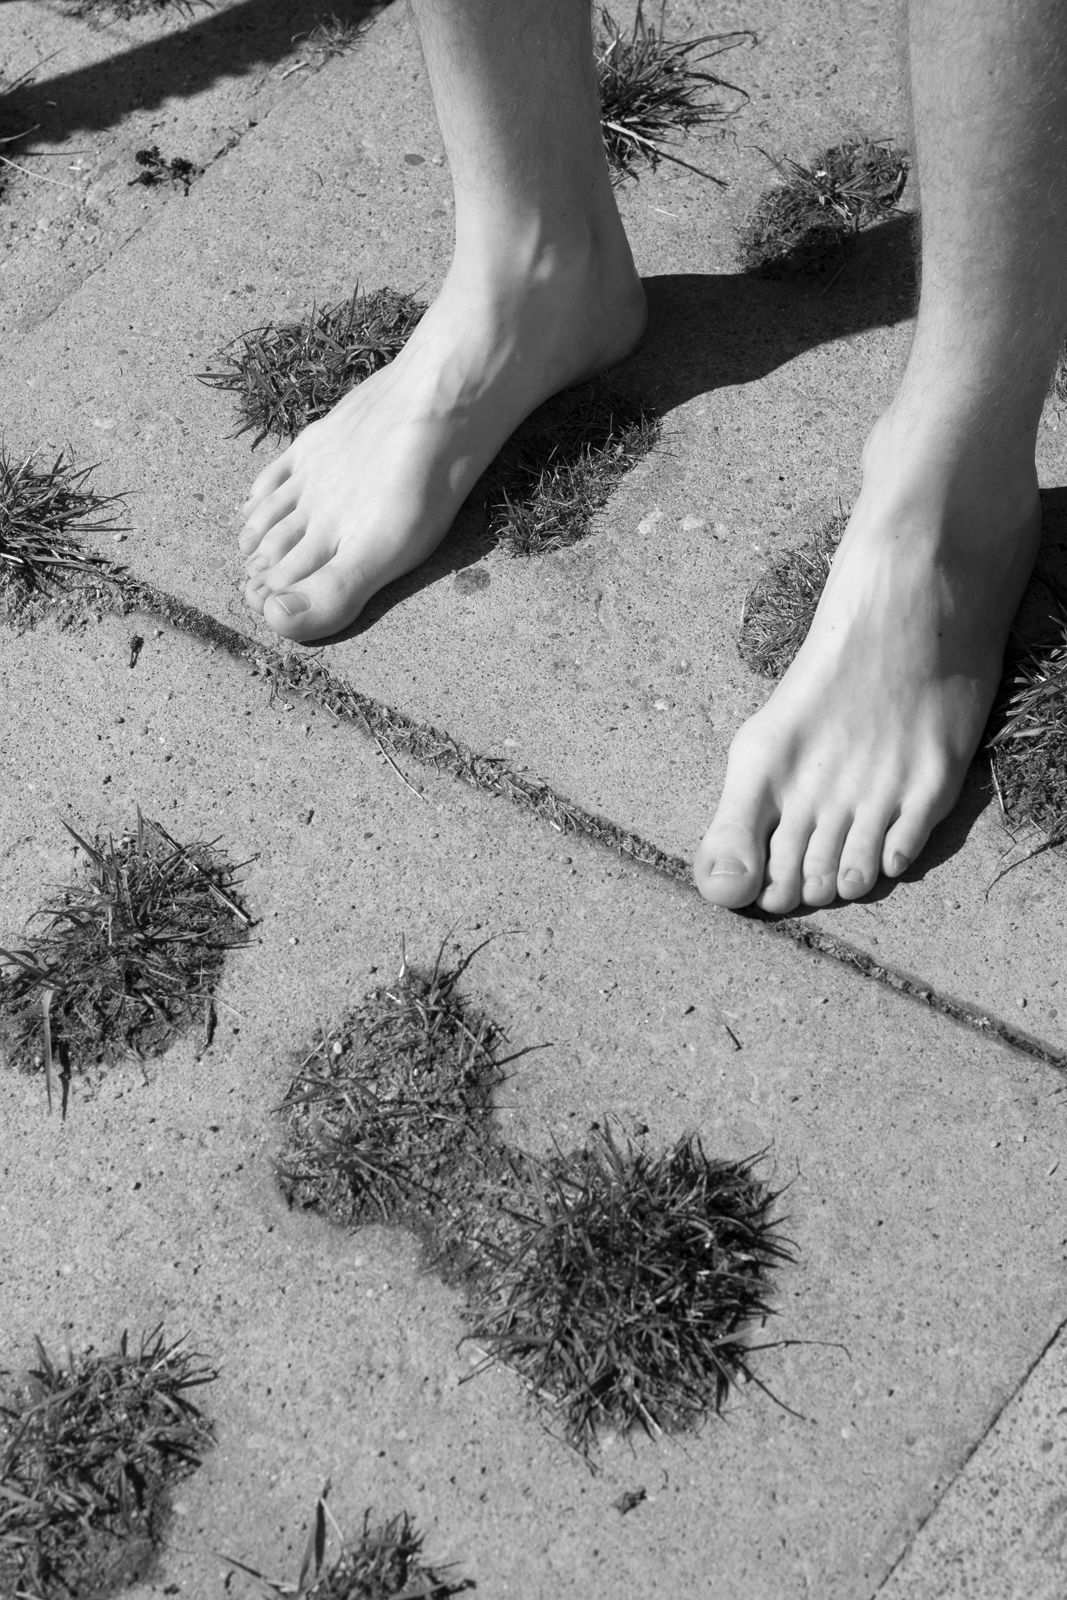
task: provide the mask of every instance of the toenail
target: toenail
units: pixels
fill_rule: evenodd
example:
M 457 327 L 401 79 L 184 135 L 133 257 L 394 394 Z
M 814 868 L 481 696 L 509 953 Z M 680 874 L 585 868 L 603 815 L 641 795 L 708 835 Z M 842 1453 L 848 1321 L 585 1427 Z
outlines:
M 823 888 L 825 879 L 821 876 L 812 876 L 805 879 L 803 885 L 804 890 L 808 892 L 820 892 Z
M 866 881 L 866 875 L 858 869 L 853 868 L 847 870 L 842 877 L 845 882 L 853 882 L 862 883 Z
M 310 608 L 311 602 L 306 596 L 298 592 L 290 592 L 273 596 L 289 616 L 296 615 Z
M 268 557 L 264 555 L 257 555 L 249 560 L 246 567 L 247 572 L 252 575 L 265 570 L 270 564 Z
M 891 869 L 894 874 L 899 874 L 904 872 L 910 864 L 910 858 L 898 851 L 893 856 L 891 862 Z
M 742 876 L 747 874 L 748 870 L 747 866 L 736 858 L 721 858 L 714 861 L 709 876 Z

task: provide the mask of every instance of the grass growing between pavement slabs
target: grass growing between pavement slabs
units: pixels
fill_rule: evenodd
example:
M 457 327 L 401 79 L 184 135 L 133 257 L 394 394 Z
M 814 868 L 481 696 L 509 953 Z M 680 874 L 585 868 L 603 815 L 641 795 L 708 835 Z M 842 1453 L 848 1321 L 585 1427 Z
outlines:
M 385 287 L 368 294 L 357 288 L 349 300 L 316 308 L 300 321 L 267 324 L 243 334 L 215 356 L 216 367 L 196 375 L 203 384 L 236 394 L 240 420 L 239 433 L 255 430 L 254 448 L 270 435 L 288 443 L 310 423 L 325 415 L 349 390 L 395 359 L 426 309 L 415 297 Z
M 628 470 L 655 446 L 660 434 L 660 420 L 646 404 L 600 378 L 551 398 L 520 426 L 483 477 L 481 489 L 487 504 L 491 538 L 513 554 L 531 555 L 574 543 L 588 533 L 593 517 Z M 268 324 L 243 335 L 217 354 L 212 368 L 197 375 L 208 386 L 236 394 L 240 420 L 238 433 L 255 430 L 254 447 L 270 434 L 287 442 L 333 407 L 345 393 L 396 358 L 426 308 L 413 297 L 385 288 L 366 294 L 357 289 L 350 300 L 313 310 L 299 322 Z
M 596 59 L 603 136 L 609 164 L 618 179 L 637 176 L 643 164 L 655 170 L 662 158 L 721 184 L 723 180 L 682 159 L 668 146 L 673 135 L 726 122 L 750 98 L 743 90 L 701 67 L 725 52 L 756 40 L 747 30 L 686 40 L 666 42 L 663 27 L 665 4 L 661 5 L 658 27 L 646 21 L 643 5 L 639 3 L 631 33 L 626 37 L 606 8 L 600 12 Z
M 27 625 L 36 620 L 62 595 L 93 599 L 115 584 L 112 563 L 85 546 L 82 539 L 123 532 L 123 526 L 113 520 L 113 509 L 122 497 L 98 495 L 89 483 L 94 467 L 77 468 L 71 456 L 64 452 L 42 463 L 36 454 L 16 457 L 0 442 L 0 615 Z
M 140 1059 L 163 1052 L 177 1035 L 198 1021 L 211 1033 L 214 995 L 228 950 L 246 943 L 251 919 L 235 893 L 237 872 L 213 843 L 180 845 L 161 825 L 138 814 L 136 827 L 119 838 L 98 837 L 90 843 L 65 824 L 83 857 L 80 874 L 69 886 L 59 887 L 30 920 L 44 925 L 17 949 L 0 950 L 0 1042 L 13 1066 L 44 1073 L 51 1103 L 54 1062 L 59 1061 L 65 1094 L 70 1074 L 130 1053 Z
M 797 653 L 809 629 L 837 547 L 849 519 L 842 513 L 830 519 L 803 543 L 776 556 L 745 596 L 738 643 L 741 656 L 750 669 L 765 678 L 780 679 Z
M 232 1567 L 254 1578 L 267 1595 L 294 1597 L 298 1600 L 442 1600 L 474 1587 L 472 1580 L 454 1578 L 447 1567 L 434 1568 L 423 1559 L 423 1539 L 406 1511 L 382 1523 L 372 1525 L 370 1511 L 365 1512 L 360 1536 L 347 1540 L 327 1507 L 326 1499 L 330 1486 L 328 1482 L 318 1501 L 312 1528 L 296 1583 L 270 1578 L 254 1567 L 226 1555 L 222 1558 Z M 327 1564 L 327 1517 L 340 1541 L 340 1552 Z
M 166 1530 L 170 1490 L 196 1468 L 213 1439 L 213 1429 L 189 1395 L 215 1379 L 217 1372 L 179 1342 L 168 1344 L 158 1327 L 131 1349 L 126 1334 L 113 1354 L 85 1353 L 54 1362 L 38 1339 L 36 1367 L 22 1376 L 5 1375 L 0 1401 L 0 1593 L 21 1600 L 98 1600 L 149 1575 Z
M 827 149 L 808 166 L 786 158 L 770 160 L 784 182 L 763 194 L 738 234 L 738 247 L 742 270 L 777 279 L 819 275 L 829 264 L 841 264 L 861 230 L 887 218 L 895 210 L 908 177 L 908 156 L 889 140 L 848 140 Z
M 771 1219 L 776 1197 L 756 1175 L 754 1163 L 710 1161 L 694 1134 L 659 1155 L 596 1124 L 583 1148 L 544 1159 L 505 1149 L 492 1122 L 492 1092 L 503 1079 L 499 1030 L 460 996 L 456 984 L 471 958 L 446 971 L 440 954 L 431 974 L 403 968 L 397 983 L 375 990 L 339 1027 L 322 1031 L 295 1075 L 282 1106 L 286 1136 L 277 1171 L 290 1203 L 317 1210 L 347 1227 L 370 1221 L 394 1221 L 417 1231 L 446 1278 L 465 1285 L 471 1334 L 487 1355 L 516 1367 L 538 1399 L 547 1403 L 575 1447 L 589 1453 L 603 1428 L 661 1430 L 690 1427 L 723 1406 L 732 1386 L 753 1378 L 751 1331 L 769 1316 L 772 1269 L 795 1256 Z
M 67 15 L 95 22 L 102 19 L 115 19 L 127 21 L 135 17 L 147 15 L 176 15 L 186 17 L 192 16 L 197 4 L 212 7 L 212 0 L 70 0 L 66 8 Z
M 303 54 L 307 59 L 296 63 L 287 70 L 292 72 L 304 67 L 316 72 L 336 57 L 345 54 L 352 49 L 366 30 L 366 19 L 343 18 L 331 12 L 327 17 L 320 18 L 311 30 L 294 36 L 293 42 L 300 45 Z

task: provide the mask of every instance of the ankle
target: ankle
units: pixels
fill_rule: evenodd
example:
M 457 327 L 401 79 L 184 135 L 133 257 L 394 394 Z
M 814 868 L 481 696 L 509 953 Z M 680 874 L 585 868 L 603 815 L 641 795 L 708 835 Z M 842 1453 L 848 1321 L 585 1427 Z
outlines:
M 1034 442 L 1027 434 L 1015 434 L 983 416 L 957 406 L 915 404 L 903 390 L 871 430 L 863 450 L 863 488 L 897 500 L 915 495 L 927 506 L 933 497 L 946 510 L 977 517 L 979 523 L 1014 527 L 1031 516 L 1038 497 Z

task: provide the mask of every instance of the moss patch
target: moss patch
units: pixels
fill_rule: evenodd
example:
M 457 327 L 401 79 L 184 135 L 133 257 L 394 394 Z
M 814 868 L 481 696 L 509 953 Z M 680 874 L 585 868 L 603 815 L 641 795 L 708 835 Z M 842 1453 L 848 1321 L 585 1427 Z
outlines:
M 350 389 L 396 358 L 426 309 L 412 296 L 385 287 L 368 294 L 357 288 L 349 300 L 315 309 L 300 321 L 267 324 L 243 334 L 215 356 L 216 366 L 197 375 L 203 384 L 236 394 L 241 422 L 238 433 L 255 430 L 254 447 L 270 435 L 288 443 L 310 423 L 325 415 Z
M 492 1091 L 502 1079 L 499 1030 L 457 994 L 462 967 L 446 972 L 439 961 L 429 975 L 404 969 L 397 983 L 374 991 L 338 1028 L 321 1034 L 293 1080 L 282 1109 L 287 1127 L 278 1176 L 290 1202 L 319 1210 L 346 1226 L 385 1220 L 413 1228 L 428 1243 L 439 1269 L 466 1285 L 471 1336 L 494 1358 L 513 1364 L 562 1419 L 568 1439 L 587 1452 L 604 1426 L 651 1431 L 689 1426 L 721 1407 L 733 1383 L 749 1378 L 750 1328 L 768 1315 L 771 1269 L 793 1254 L 769 1220 L 775 1197 L 755 1175 L 753 1163 L 711 1162 L 694 1134 L 660 1155 L 597 1125 L 583 1148 L 542 1160 L 505 1149 L 492 1122 Z
M 723 181 L 682 159 L 669 146 L 673 136 L 713 124 L 722 124 L 749 99 L 745 92 L 704 67 L 707 62 L 744 43 L 754 43 L 754 36 L 746 31 L 669 42 L 645 19 L 643 5 L 639 3 L 631 33 L 626 37 L 607 9 L 600 9 L 596 56 L 602 129 L 608 160 L 616 176 L 637 176 L 642 165 L 654 169 L 663 158 L 718 182 Z
M 214 1380 L 216 1371 L 176 1343 L 168 1345 L 158 1327 L 131 1350 L 125 1333 L 116 1352 L 104 1356 L 89 1350 L 64 1362 L 54 1362 L 38 1339 L 36 1368 L 18 1378 L 7 1373 L 0 1411 L 0 1593 L 30 1600 L 98 1600 L 149 1575 L 165 1532 L 171 1488 L 194 1470 L 213 1440 L 213 1428 L 190 1398 L 190 1392 Z
M 801 545 L 777 555 L 745 596 L 738 644 L 741 657 L 754 673 L 774 680 L 781 677 L 795 656 L 810 627 L 835 552 L 848 520 L 843 514 L 830 519 Z
M 908 156 L 890 141 L 847 141 L 825 150 L 808 166 L 786 158 L 771 161 L 784 182 L 762 195 L 738 235 L 738 251 L 743 270 L 774 278 L 794 278 L 819 274 L 830 264 L 843 262 L 850 247 L 861 230 L 889 216 L 896 208 L 908 176 Z
M 32 624 L 61 597 L 93 601 L 115 586 L 117 568 L 82 542 L 84 538 L 124 531 L 122 524 L 114 520 L 114 508 L 121 503 L 121 496 L 100 496 L 91 485 L 92 467 L 78 468 L 69 454 L 64 452 L 44 463 L 36 453 L 17 457 L 0 443 L 0 614 L 21 625 Z
M 81 873 L 71 885 L 59 889 L 30 920 L 44 924 L 17 949 L 0 950 L 0 1040 L 14 1066 L 45 1073 L 51 1098 L 53 1059 L 60 1063 L 64 1076 L 130 1052 L 141 1058 L 163 1052 L 180 1032 L 209 1014 L 227 950 L 245 943 L 251 920 L 234 891 L 236 871 L 213 844 L 180 845 L 161 825 L 138 814 L 136 827 L 118 839 L 99 836 L 90 843 L 67 826 L 82 855 Z

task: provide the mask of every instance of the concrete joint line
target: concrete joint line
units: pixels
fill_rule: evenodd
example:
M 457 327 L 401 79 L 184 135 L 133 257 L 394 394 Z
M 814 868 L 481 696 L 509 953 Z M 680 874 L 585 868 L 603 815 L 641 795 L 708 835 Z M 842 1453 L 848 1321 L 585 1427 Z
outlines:
M 272 689 L 313 700 L 338 719 L 357 724 L 390 756 L 404 755 L 482 791 L 496 795 L 541 818 L 563 834 L 578 834 L 695 892 L 688 862 L 661 850 L 656 844 L 561 796 L 547 784 L 513 771 L 502 759 L 477 754 L 448 733 L 418 721 L 365 694 L 313 660 L 257 641 L 194 606 L 113 568 L 120 610 L 146 612 L 250 665 L 270 681 Z M 1067 1074 L 1067 1053 L 984 1010 L 941 993 L 918 978 L 881 963 L 855 945 L 794 918 L 773 918 L 752 906 L 740 914 L 801 949 L 820 955 L 953 1021 L 995 1039 L 1028 1058 Z
M 1057 1325 L 1045 1343 L 991 1417 L 987 1425 L 968 1451 L 929 1509 L 919 1522 L 897 1558 L 872 1593 L 871 1600 L 876 1600 L 895 1573 L 909 1555 L 927 1524 L 931 1520 L 954 1486 L 964 1475 L 972 1459 L 999 1423 L 1002 1417 L 1024 1388 L 1032 1375 L 1056 1342 L 1067 1330 L 1067 1318 Z

